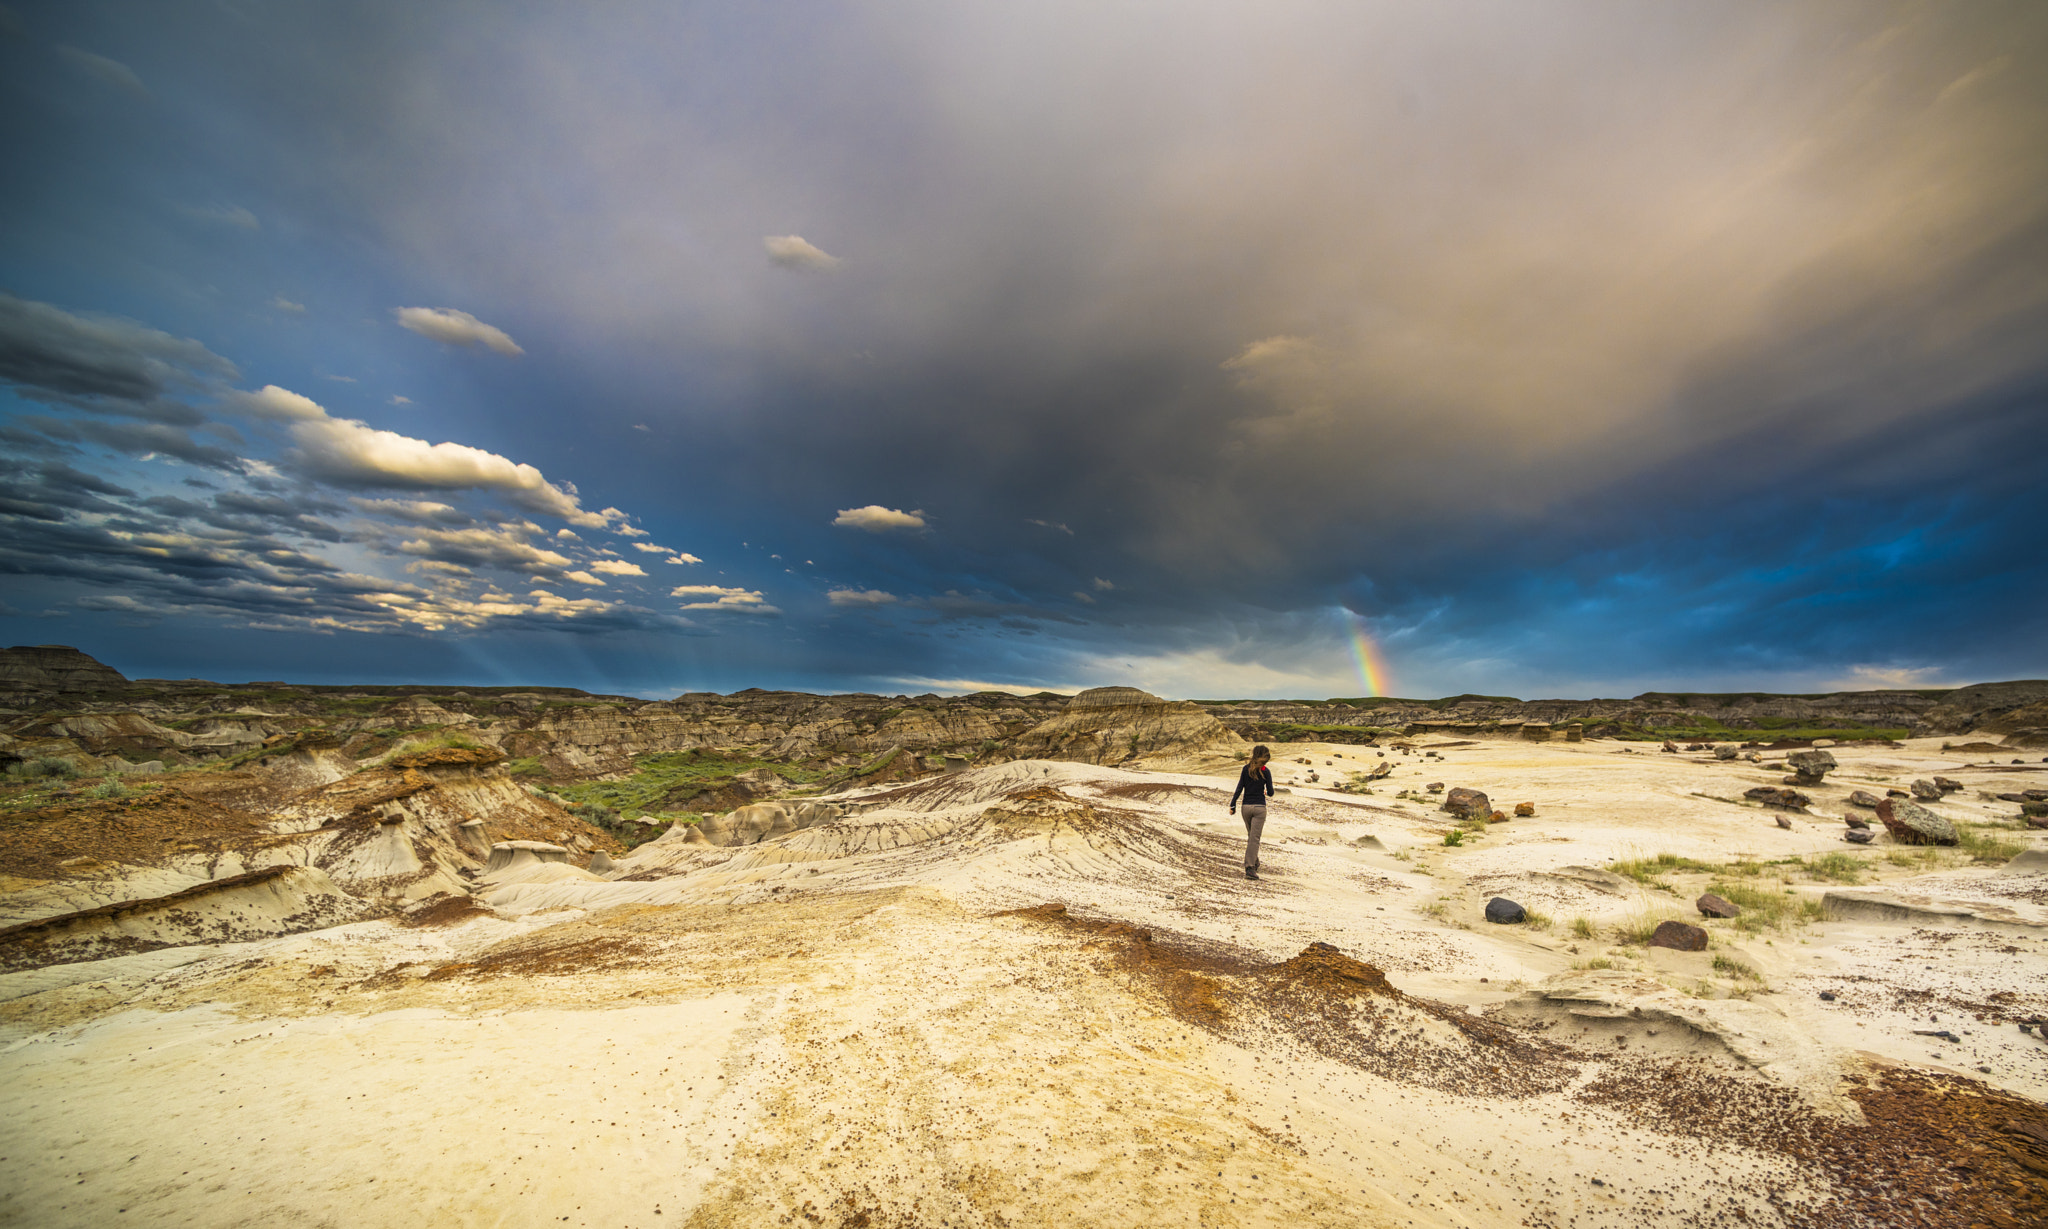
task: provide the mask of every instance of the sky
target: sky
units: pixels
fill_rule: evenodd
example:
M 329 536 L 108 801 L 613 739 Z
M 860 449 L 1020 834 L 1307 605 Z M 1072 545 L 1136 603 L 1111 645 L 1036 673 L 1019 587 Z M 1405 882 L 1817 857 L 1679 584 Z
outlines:
M 557 685 L 648 696 L 750 687 L 890 693 L 1133 685 L 1174 697 L 1627 696 L 1643 691 L 1935 687 L 2048 674 L 2048 7 L 2035 3 L 1260 2 L 804 3 L 69 0 L 0 8 L 0 638 L 76 645 L 133 677 Z

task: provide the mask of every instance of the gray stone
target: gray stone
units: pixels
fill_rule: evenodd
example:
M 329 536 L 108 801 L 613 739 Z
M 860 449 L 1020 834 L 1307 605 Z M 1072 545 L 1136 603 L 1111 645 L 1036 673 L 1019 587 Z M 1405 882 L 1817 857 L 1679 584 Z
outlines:
M 1865 790 L 1858 789 L 1852 793 L 1848 800 L 1850 805 L 1874 810 L 1882 800 L 1877 796 Z
M 1839 766 L 1834 756 L 1826 750 L 1795 751 L 1787 756 L 1787 762 L 1797 775 L 1797 784 L 1808 785 L 1820 784 L 1828 772 L 1835 770 Z
M 1868 829 L 1870 825 L 1868 820 L 1860 816 L 1849 813 L 1844 813 L 1843 818 L 1846 825 L 1853 829 Z
M 1923 801 L 1937 801 L 1941 799 L 1942 793 L 1940 787 L 1929 781 L 1923 779 L 1914 781 L 1910 787 L 1911 797 Z
M 1721 896 L 1709 893 L 1700 896 L 1696 901 L 1696 907 L 1703 916 L 1722 918 L 1734 918 L 1740 916 L 1741 909 Z
M 1496 897 L 1489 900 L 1485 907 L 1485 918 L 1490 922 L 1502 924 L 1522 923 L 1526 920 L 1527 914 L 1523 906 L 1502 897 Z
M 1713 755 L 1717 760 L 1726 761 L 1734 761 L 1738 755 L 1738 749 L 1731 745 L 1724 744 L 1713 747 Z
M 1862 828 L 1853 828 L 1845 831 L 1844 838 L 1848 843 L 1867 844 L 1873 843 L 1874 832 L 1867 827 Z
M 591 855 L 588 869 L 593 873 L 600 874 L 608 872 L 614 869 L 614 862 L 604 850 L 598 850 Z
M 1887 798 L 1876 813 L 1895 842 L 1904 844 L 1953 846 L 1959 843 L 1957 831 L 1949 820 L 1911 801 L 1900 799 Z

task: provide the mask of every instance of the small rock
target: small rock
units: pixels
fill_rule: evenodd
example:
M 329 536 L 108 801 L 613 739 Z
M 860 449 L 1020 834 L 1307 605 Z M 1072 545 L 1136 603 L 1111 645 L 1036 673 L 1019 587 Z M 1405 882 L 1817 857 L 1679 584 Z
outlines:
M 1734 918 L 1740 916 L 1741 909 L 1721 896 L 1709 893 L 1700 896 L 1696 901 L 1696 907 L 1703 916 L 1722 918 Z
M 1942 793 L 1941 789 L 1930 781 L 1922 779 L 1913 781 L 1910 787 L 1910 797 L 1923 801 L 1937 801 L 1941 799 Z
M 1843 818 L 1846 825 L 1854 829 L 1868 829 L 1870 825 L 1868 820 L 1860 816 L 1844 812 Z
M 1843 836 L 1846 842 L 1861 844 L 1871 844 L 1875 833 L 1868 828 L 1848 829 Z
M 1760 753 L 1755 751 L 1750 751 L 1744 757 L 1748 762 L 1755 763 L 1762 763 L 1762 757 Z
M 1708 933 L 1701 927 L 1674 920 L 1667 920 L 1658 926 L 1649 941 L 1649 946 L 1666 948 L 1681 951 L 1705 951 L 1708 945 Z
M 1444 788 L 1444 782 L 1436 782 L 1425 784 L 1425 791 L 1432 793 L 1441 792 Z
M 1494 810 L 1489 817 L 1489 823 L 1503 823 L 1509 821 L 1509 816 L 1504 812 L 1500 810 Z
M 1524 907 L 1503 897 L 1496 897 L 1489 900 L 1485 907 L 1485 916 L 1487 921 L 1500 924 L 1523 923 L 1528 915 Z
M 1713 747 L 1713 754 L 1715 759 L 1723 761 L 1732 761 L 1737 758 L 1738 750 L 1733 746 L 1724 744 Z
M 1791 821 L 1787 816 L 1780 815 L 1775 818 L 1776 825 L 1783 830 L 1791 830 L 1793 826 Z
M 1829 1002 L 1836 1001 L 1837 996 L 1831 991 L 1820 991 L 1819 996 L 1820 1000 Z
M 1672 741 L 1664 741 L 1661 745 L 1661 751 L 1665 753 L 1678 753 L 1678 748 Z
M 1879 797 L 1867 791 L 1859 789 L 1851 794 L 1848 800 L 1850 805 L 1868 809 L 1875 809 L 1881 801 Z
M 1812 804 L 1812 798 L 1794 789 L 1768 786 L 1757 786 L 1745 791 L 1744 797 L 1768 806 L 1802 810 Z
M 1963 790 L 1962 782 L 1943 776 L 1938 775 L 1933 778 L 1933 784 L 1943 793 L 1950 793 Z
M 1535 805 L 1530 802 L 1522 802 L 1515 805 L 1514 815 L 1519 818 L 1533 817 L 1536 813 Z
M 1895 788 L 1887 789 L 1887 797 L 1896 798 L 1910 798 L 1911 794 L 1906 791 Z

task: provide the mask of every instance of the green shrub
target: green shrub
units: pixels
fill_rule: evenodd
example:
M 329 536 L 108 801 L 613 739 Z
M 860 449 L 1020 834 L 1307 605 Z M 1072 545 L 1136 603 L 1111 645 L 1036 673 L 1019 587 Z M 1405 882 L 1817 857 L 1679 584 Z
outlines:
M 1461 845 L 1466 833 L 1460 830 L 1453 830 L 1444 835 L 1442 842 L 1443 846 L 1456 847 Z
M 108 777 L 87 791 L 88 796 L 100 799 L 106 799 L 126 797 L 134 792 L 118 779 Z
M 9 765 L 7 769 L 8 774 L 21 779 L 58 778 L 71 778 L 78 774 L 76 762 L 68 758 L 56 756 L 44 756 L 29 759 Z

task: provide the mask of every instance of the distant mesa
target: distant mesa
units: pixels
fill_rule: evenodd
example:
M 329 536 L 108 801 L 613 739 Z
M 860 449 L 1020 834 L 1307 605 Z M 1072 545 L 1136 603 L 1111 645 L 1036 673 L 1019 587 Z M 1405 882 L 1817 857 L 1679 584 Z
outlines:
M 89 690 L 104 687 L 125 687 L 129 681 L 125 676 L 74 647 L 65 645 L 14 646 L 0 651 L 0 687 L 18 690 L 44 688 L 63 690 Z

